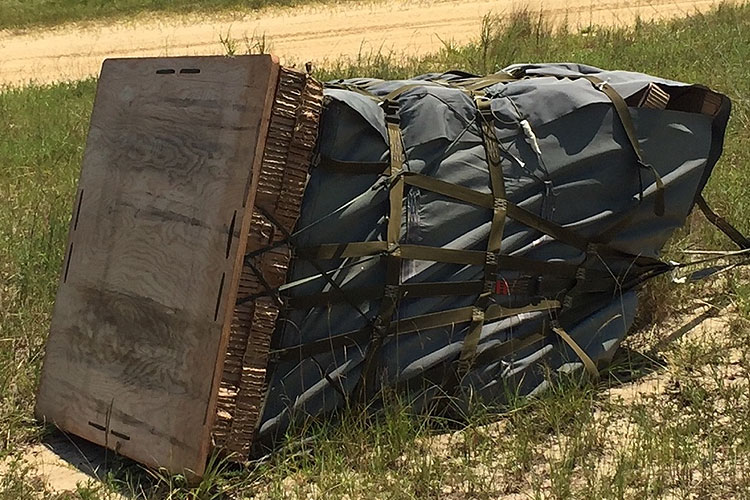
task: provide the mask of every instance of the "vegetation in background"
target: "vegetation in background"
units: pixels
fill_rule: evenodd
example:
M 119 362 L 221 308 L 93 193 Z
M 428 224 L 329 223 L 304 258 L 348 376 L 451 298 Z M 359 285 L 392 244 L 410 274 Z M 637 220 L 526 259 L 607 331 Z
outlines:
M 176 14 L 197 13 L 213 14 L 218 11 L 233 12 L 249 12 L 267 7 L 288 7 L 308 3 L 332 3 L 350 0 L 141 0 L 0 0 L 0 29 L 22 29 L 40 25 L 46 26 L 72 22 L 98 20 L 147 13 L 167 12 Z
M 670 313 L 694 313 L 696 299 L 703 301 L 705 312 L 729 307 L 734 311 L 731 322 L 704 336 L 692 334 L 668 343 L 663 328 L 636 333 L 599 385 L 578 386 L 563 380 L 538 399 L 517 402 L 499 421 L 496 413 L 478 409 L 461 430 L 440 419 L 412 415 L 395 401 L 376 422 L 356 414 L 344 416 L 343 425 L 311 424 L 301 441 L 299 433 L 290 433 L 288 445 L 271 457 L 242 470 L 215 460 L 199 489 L 188 490 L 183 479 L 144 471 L 126 459 L 115 459 L 102 483 L 83 484 L 72 498 L 105 499 L 114 489 L 141 498 L 498 498 L 750 498 L 750 289 L 746 276 L 738 272 L 712 284 L 675 286 L 662 279 L 643 291 L 644 324 L 662 323 Z M 54 498 L 16 458 L 21 447 L 40 438 L 44 431 L 32 419 L 33 398 L 50 317 L 95 88 L 94 79 L 75 83 L 0 91 L 0 271 L 0 460 L 7 464 L 0 475 L 0 500 L 23 498 Z M 601 67 L 645 72 L 682 81 L 702 83 L 728 95 L 735 104 L 722 157 L 705 193 L 711 203 L 745 232 L 750 232 L 750 170 L 750 68 L 750 6 L 721 6 L 711 13 L 663 23 L 637 23 L 633 28 L 590 28 L 581 33 L 549 28 L 543 17 L 522 12 L 505 19 L 487 18 L 477 41 L 462 48 L 447 44 L 439 54 L 418 58 L 379 53 L 363 54 L 352 60 L 329 62 L 316 72 L 321 79 L 365 76 L 396 79 L 426 72 L 458 69 L 483 74 L 522 61 L 573 61 Z M 699 215 L 694 213 L 666 250 L 666 257 L 684 261 L 683 248 L 730 247 Z M 660 386 L 638 398 L 630 398 L 621 383 L 640 378 Z

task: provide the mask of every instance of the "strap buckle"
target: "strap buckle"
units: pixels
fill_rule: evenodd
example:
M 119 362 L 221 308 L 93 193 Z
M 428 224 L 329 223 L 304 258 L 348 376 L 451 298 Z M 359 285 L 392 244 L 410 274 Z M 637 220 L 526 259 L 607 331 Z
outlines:
M 489 97 L 482 95 L 477 95 L 474 97 L 475 105 L 482 114 L 489 113 L 491 114 L 491 110 L 490 106 L 492 101 Z
M 393 100 L 385 100 L 380 103 L 380 107 L 384 110 L 385 118 L 386 122 L 397 124 L 400 123 L 399 109 L 399 105 L 397 101 Z
M 506 198 L 494 198 L 493 201 L 493 211 L 498 212 L 503 212 L 503 213 L 507 212 L 508 203 Z

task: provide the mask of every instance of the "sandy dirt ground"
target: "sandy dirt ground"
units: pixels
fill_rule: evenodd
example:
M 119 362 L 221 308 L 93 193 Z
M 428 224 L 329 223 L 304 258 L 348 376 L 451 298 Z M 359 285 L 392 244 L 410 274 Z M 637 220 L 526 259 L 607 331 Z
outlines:
M 252 14 L 222 14 L 210 17 L 174 16 L 161 18 L 140 16 L 132 20 L 107 24 L 95 23 L 21 32 L 0 31 L 0 84 L 20 85 L 78 79 L 97 74 L 103 60 L 108 57 L 225 54 L 226 50 L 219 41 L 224 36 L 237 40 L 237 53 L 245 52 L 245 37 L 252 42 L 265 35 L 271 51 L 288 63 L 310 61 L 320 63 L 342 57 L 356 57 L 359 53 L 386 52 L 415 55 L 437 51 L 444 41 L 467 42 L 477 36 L 482 17 L 489 13 L 503 14 L 524 7 L 537 11 L 544 10 L 547 18 L 557 22 L 566 19 L 571 26 L 583 27 L 593 24 L 622 25 L 632 23 L 637 16 L 647 19 L 674 17 L 709 9 L 716 2 L 702 0 L 600 1 L 580 0 L 519 3 L 504 1 L 397 0 L 386 3 L 361 2 L 329 6 L 312 6 L 295 9 L 274 9 Z M 100 475 L 107 463 L 101 449 L 84 450 L 73 441 L 60 435 L 22 451 L 19 458 L 33 469 L 35 474 L 50 490 L 58 492 L 74 491 L 77 484 L 83 484 Z M 626 385 L 612 391 L 627 400 L 642 394 L 660 390 L 660 376 Z M 716 325 L 702 323 L 690 326 L 702 331 L 717 329 Z M 10 465 L 0 462 L 0 473 Z
M 26 476 L 40 491 L 63 496 L 60 498 L 74 498 L 66 495 L 88 487 L 97 490 L 101 480 L 109 472 L 108 465 L 112 463 L 112 452 L 107 453 L 103 448 L 76 437 L 56 433 L 44 439 L 43 443 L 34 444 L 0 461 L 0 478 L 12 469 L 24 471 Z M 107 500 L 125 500 L 127 497 L 117 493 L 107 491 Z
M 103 448 L 72 436 L 68 436 L 58 432 L 51 435 L 39 443 L 26 447 L 4 460 L 0 460 L 0 477 L 15 464 L 19 464 L 26 470 L 29 477 L 45 491 L 58 495 L 74 492 L 83 486 L 96 486 L 101 478 L 105 477 L 112 459 Z M 713 312 L 710 307 L 703 307 L 692 313 L 674 319 L 669 326 L 659 333 L 660 342 L 654 346 L 655 352 L 660 352 L 672 344 L 686 339 L 698 340 L 727 335 L 737 312 L 731 308 Z M 660 370 L 629 382 L 613 386 L 601 394 L 601 398 L 610 398 L 626 403 L 634 403 L 645 398 L 662 396 L 668 389 L 670 376 L 668 371 Z M 447 434 L 430 438 L 432 453 L 445 454 L 447 449 L 452 446 L 461 430 L 453 434 Z M 506 500 L 520 500 L 534 497 L 533 491 L 526 494 L 502 497 Z M 127 500 L 127 494 L 110 493 L 110 500 Z M 489 426 L 497 427 L 496 432 L 502 432 L 506 423 L 503 419 Z M 611 436 L 611 440 L 627 439 L 616 433 Z M 620 430 L 630 428 L 623 423 Z
M 547 19 L 557 22 L 565 20 L 573 27 L 585 27 L 594 24 L 622 25 L 632 23 L 637 16 L 646 19 L 668 18 L 706 10 L 717 2 L 713 0 L 556 0 L 517 2 L 510 0 L 394 0 L 354 2 L 328 5 L 314 5 L 292 9 L 269 9 L 258 12 L 179 16 L 139 16 L 133 19 L 111 23 L 88 23 L 22 32 L 0 31 L 0 84 L 20 85 L 78 79 L 97 74 L 103 60 L 108 57 L 225 54 L 227 49 L 219 42 L 222 37 L 236 40 L 237 54 L 246 52 L 246 38 L 251 46 L 264 36 L 266 46 L 287 64 L 311 61 L 318 63 L 343 57 L 356 57 L 361 53 L 425 54 L 439 50 L 445 40 L 463 44 L 478 36 L 482 17 L 490 13 L 502 15 L 525 7 L 535 12 L 544 11 Z

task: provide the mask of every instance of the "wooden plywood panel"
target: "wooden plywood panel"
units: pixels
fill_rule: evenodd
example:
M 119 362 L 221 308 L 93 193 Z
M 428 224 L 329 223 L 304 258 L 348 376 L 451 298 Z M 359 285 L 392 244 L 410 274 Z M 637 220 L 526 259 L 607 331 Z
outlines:
M 260 163 L 279 69 L 272 56 L 235 57 L 119 59 L 105 61 L 99 82 L 51 327 L 36 408 L 37 416 L 73 433 L 149 465 L 202 475 L 209 447 L 209 431 L 213 423 L 217 391 L 247 238 Z

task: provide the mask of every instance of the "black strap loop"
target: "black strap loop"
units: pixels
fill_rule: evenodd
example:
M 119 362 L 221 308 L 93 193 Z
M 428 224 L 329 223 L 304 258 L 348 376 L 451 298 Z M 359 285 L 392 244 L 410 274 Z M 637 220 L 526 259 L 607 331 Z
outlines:
M 740 232 L 725 219 L 714 212 L 707 203 L 702 194 L 700 194 L 696 199 L 696 203 L 707 219 L 716 227 L 735 243 L 741 249 L 750 249 L 750 240 Z

